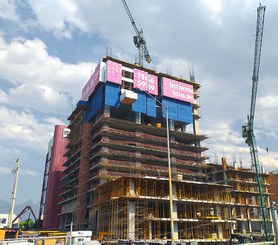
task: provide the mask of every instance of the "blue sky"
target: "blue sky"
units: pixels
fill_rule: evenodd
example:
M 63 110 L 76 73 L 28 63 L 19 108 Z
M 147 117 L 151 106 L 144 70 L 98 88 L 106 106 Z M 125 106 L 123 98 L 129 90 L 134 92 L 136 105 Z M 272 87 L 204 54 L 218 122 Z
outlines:
M 82 89 L 99 60 L 108 52 L 113 56 L 133 63 L 137 57 L 137 52 L 132 39 L 135 34 L 121 1 L 113 0 L 76 1 L 72 0 L 0 0 L 0 156 L 0 198 L 9 201 L 11 197 L 13 178 L 11 171 L 15 165 L 16 158 L 21 158 L 21 165 L 17 198 L 17 204 L 31 199 L 35 202 L 39 201 L 42 183 L 42 176 L 48 143 L 52 136 L 55 124 L 67 124 L 67 119 L 81 95 Z M 143 27 L 149 50 L 153 58 L 153 63 L 145 66 L 160 72 L 169 72 L 173 75 L 189 79 L 188 65 L 194 64 L 196 80 L 202 85 L 200 92 L 201 115 L 200 126 L 201 132 L 209 137 L 203 144 L 211 149 L 205 153 L 212 162 L 220 161 L 220 157 L 225 156 L 231 165 L 234 158 L 238 162 L 242 160 L 245 167 L 250 167 L 249 149 L 241 137 L 241 126 L 245 124 L 250 105 L 256 12 L 259 1 L 190 0 L 186 1 L 178 0 L 145 0 L 139 1 L 127 0 L 130 8 L 138 25 Z M 277 127 L 278 87 L 277 50 L 278 34 L 276 26 L 278 19 L 278 4 L 274 1 L 265 1 L 261 4 L 267 5 L 262 53 L 259 88 L 259 105 L 256 112 L 255 129 L 261 162 L 267 171 L 278 169 Z M 265 150 L 268 141 L 269 155 Z

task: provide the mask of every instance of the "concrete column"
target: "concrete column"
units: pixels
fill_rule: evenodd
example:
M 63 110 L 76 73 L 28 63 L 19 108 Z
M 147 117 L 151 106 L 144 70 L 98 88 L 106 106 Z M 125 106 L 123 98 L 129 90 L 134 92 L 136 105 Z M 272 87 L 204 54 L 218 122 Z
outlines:
M 134 179 L 130 179 L 130 187 L 129 194 L 130 196 L 134 196 L 135 194 L 135 186 Z
M 219 190 L 217 189 L 214 190 L 215 197 L 215 201 L 220 201 Z
M 251 221 L 248 221 L 248 231 L 251 232 L 252 232 L 252 226 Z
M 186 132 L 186 125 L 187 127 L 186 123 L 183 123 L 181 129 L 182 132 Z
M 148 221 L 149 235 L 149 240 L 152 240 L 152 224 L 151 220 Z
M 176 221 L 174 220 L 178 218 L 177 215 L 178 211 L 177 210 L 177 201 L 176 203 L 173 199 L 173 213 L 174 225 L 174 240 L 178 240 L 178 222 Z M 173 181 L 172 186 L 172 190 L 173 198 L 174 200 L 176 197 L 176 185 Z
M 241 222 L 241 231 L 240 232 L 244 234 L 246 234 L 247 229 L 246 224 L 246 222 Z
M 222 224 L 220 224 L 222 223 L 218 224 L 217 229 L 218 230 L 217 233 L 218 238 L 223 238 L 223 233 Z M 216 216 L 220 217 L 221 219 L 221 208 L 218 204 L 216 207 Z M 215 201 L 219 201 L 218 202 L 220 201 L 220 196 L 219 191 L 218 189 L 214 191 L 215 193 Z
M 195 135 L 199 135 L 199 124 L 198 119 L 193 118 L 194 133 Z M 194 114 L 198 115 L 198 111 L 199 110 L 195 109 L 193 111 Z
M 171 130 L 175 130 L 175 127 L 174 120 L 171 120 L 170 118 L 169 123 L 169 129 Z
M 199 135 L 200 134 L 199 131 L 199 124 L 198 119 L 193 119 L 193 132 L 195 135 Z M 198 148 L 200 145 L 200 141 L 196 141 L 195 144 Z M 195 111 L 194 109 L 194 113 L 198 114 L 196 109 Z
M 110 117 L 110 106 L 106 105 L 105 104 L 104 111 L 104 116 L 109 117 Z
M 218 237 L 219 239 L 223 239 L 223 232 L 222 225 L 220 222 L 218 225 Z
M 275 233 L 275 236 L 276 244 L 278 244 L 278 217 L 276 208 L 276 204 L 275 202 L 271 202 L 271 214 L 273 222 L 274 229 Z
M 133 240 L 134 242 L 135 238 L 135 203 L 132 201 L 130 201 L 128 205 L 128 239 Z
M 173 198 L 176 198 L 176 183 L 173 182 L 172 185 L 172 192 Z
M 141 113 L 140 112 L 136 112 L 135 120 L 137 124 L 141 124 L 142 122 L 141 117 Z
M 175 125 L 173 120 L 169 120 L 169 127 L 170 141 L 175 141 L 175 137 L 171 135 L 170 130 L 175 130 Z

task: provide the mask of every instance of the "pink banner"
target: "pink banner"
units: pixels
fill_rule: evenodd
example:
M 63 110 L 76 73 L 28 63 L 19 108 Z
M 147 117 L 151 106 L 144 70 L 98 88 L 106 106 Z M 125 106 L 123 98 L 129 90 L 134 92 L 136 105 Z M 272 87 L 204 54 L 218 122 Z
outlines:
M 134 71 L 134 88 L 138 88 L 141 90 L 146 91 L 151 94 L 156 95 L 158 95 L 158 80 L 157 76 L 149 74 L 146 72 L 135 68 Z
M 122 65 L 118 63 L 108 60 L 106 63 L 106 80 L 110 82 L 118 84 L 122 84 Z
M 193 103 L 194 101 L 194 96 L 193 87 L 192 85 L 183 83 L 178 81 L 163 77 L 163 93 L 162 95 L 172 98 L 188 102 Z
M 82 90 L 82 96 L 81 100 L 86 101 L 92 93 L 99 82 L 100 80 L 100 62 L 95 69 L 94 73 L 93 73 L 88 81 Z

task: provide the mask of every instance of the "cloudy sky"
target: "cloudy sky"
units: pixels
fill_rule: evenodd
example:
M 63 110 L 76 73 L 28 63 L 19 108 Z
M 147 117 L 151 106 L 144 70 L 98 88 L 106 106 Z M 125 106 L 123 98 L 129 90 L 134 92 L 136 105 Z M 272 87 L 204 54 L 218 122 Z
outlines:
M 0 0 L 0 161 L 0 198 L 9 201 L 14 178 L 11 172 L 15 165 L 15 161 L 18 156 L 21 160 L 17 204 L 31 199 L 35 202 L 39 201 L 42 183 L 42 176 L 47 145 L 52 136 L 55 124 L 67 124 L 67 119 L 81 95 L 81 91 L 97 63 L 108 53 L 117 58 L 134 63 L 137 56 L 137 51 L 132 42 L 134 31 L 123 6 L 120 0 L 86 0 L 82 1 L 72 0 Z M 202 86 L 200 93 L 201 115 L 200 126 L 201 132 L 211 137 L 202 144 L 210 148 L 206 155 L 210 157 L 210 162 L 217 162 L 223 156 L 227 157 L 229 163 L 242 160 L 244 166 L 251 167 L 249 150 L 241 136 L 241 126 L 245 124 L 250 105 L 252 72 L 256 21 L 256 9 L 259 4 L 258 0 L 184 0 L 126 0 L 139 27 L 143 27 L 149 50 L 154 62 L 146 66 L 159 72 L 165 72 L 188 79 L 189 75 L 188 68 L 190 63 L 194 65 L 196 79 Z M 278 61 L 278 33 L 277 29 L 278 17 L 278 2 L 266 0 L 261 3 L 267 6 L 262 52 L 258 99 L 255 122 L 255 130 L 261 163 L 267 171 L 278 169 L 278 126 L 277 110 L 278 106 Z M 269 148 L 268 155 L 265 148 Z

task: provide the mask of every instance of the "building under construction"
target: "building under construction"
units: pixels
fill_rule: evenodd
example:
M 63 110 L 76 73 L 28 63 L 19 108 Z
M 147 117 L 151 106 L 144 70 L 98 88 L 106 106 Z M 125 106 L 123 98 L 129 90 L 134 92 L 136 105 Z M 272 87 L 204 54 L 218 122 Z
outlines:
M 60 181 L 61 195 L 61 228 L 68 231 L 72 222 L 75 229 L 91 229 L 95 236 L 109 241 L 130 240 L 139 241 L 156 239 L 160 241 L 172 239 L 183 242 L 194 241 L 208 243 L 221 243 L 230 242 L 232 234 L 260 236 L 262 228 L 255 173 L 249 170 L 227 166 L 224 159 L 222 165 L 205 164 L 206 157 L 202 153 L 208 149 L 200 145 L 207 137 L 200 134 L 198 123 L 199 117 L 198 90 L 201 86 L 192 79 L 187 80 L 160 73 L 106 56 L 98 65 L 83 90 L 81 99 L 68 119 L 70 131 L 68 138 L 64 176 Z M 265 197 L 269 206 L 268 175 L 263 174 Z M 271 217 L 267 218 L 271 227 Z

